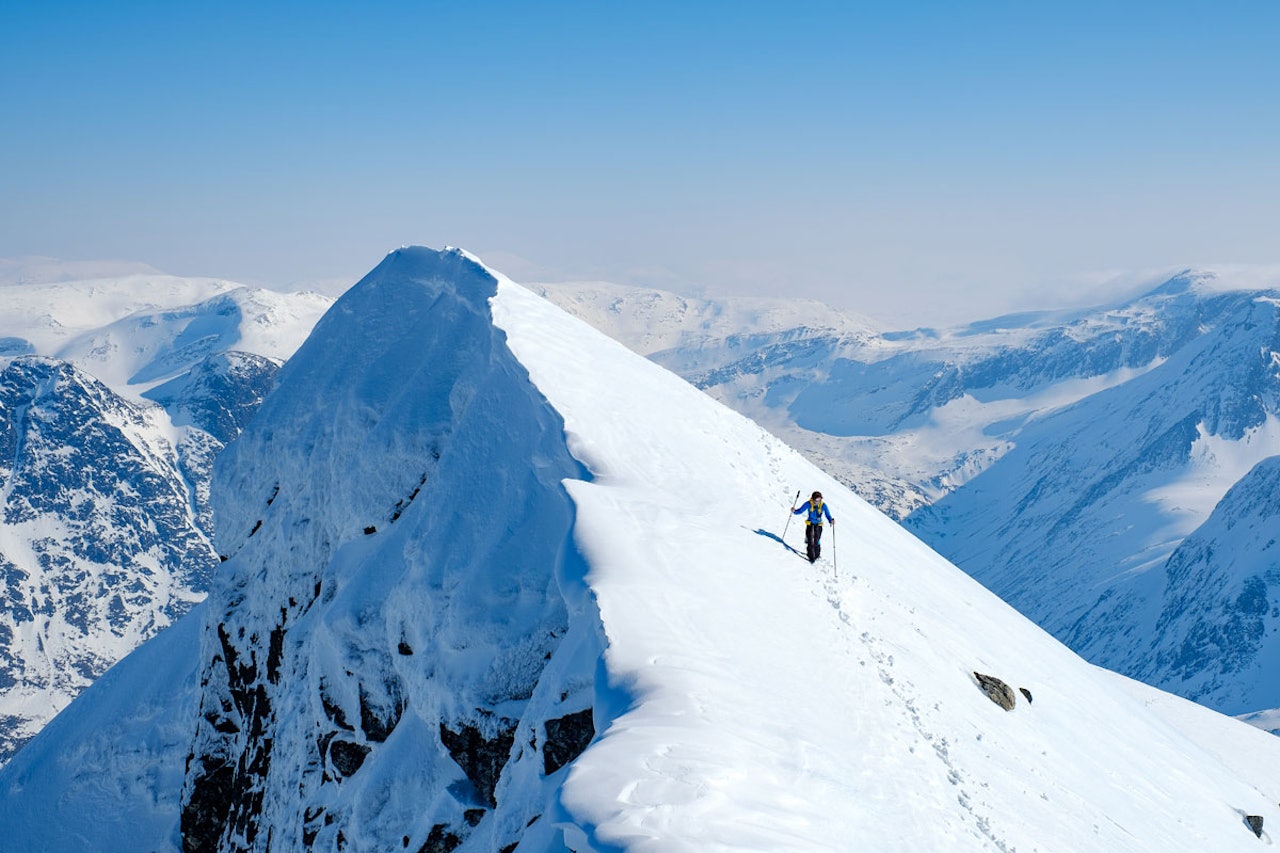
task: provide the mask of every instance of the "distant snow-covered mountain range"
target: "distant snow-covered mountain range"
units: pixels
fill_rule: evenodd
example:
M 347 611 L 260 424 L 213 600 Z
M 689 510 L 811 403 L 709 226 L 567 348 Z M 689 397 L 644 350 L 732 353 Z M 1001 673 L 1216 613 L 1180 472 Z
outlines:
M 112 277 L 77 279 L 101 266 L 48 262 L 0 265 L 0 452 L 0 762 L 5 759 L 103 671 L 201 601 L 218 558 L 211 541 L 208 483 L 213 459 L 239 432 L 273 385 L 275 374 L 332 300 L 315 294 L 280 294 L 217 280 L 167 276 L 136 265 L 111 265 Z
M 1247 851 L 1272 842 L 1280 792 L 1280 741 L 1248 725 L 1091 666 L 773 435 L 460 252 L 408 248 L 392 253 L 323 317 L 236 441 L 217 460 L 212 487 L 218 553 L 227 555 L 203 604 L 111 670 L 0 770 L 0 824 L 14 849 L 145 851 L 408 850 L 461 853 L 556 851 L 1107 850 Z M 797 558 L 798 530 L 785 525 L 796 486 L 825 493 L 838 519 L 816 566 Z M 1228 527 L 1225 518 L 1180 563 L 1194 576 Z M 1268 488 L 1264 471 L 1248 488 Z
M 1280 502 L 1269 488 L 1280 442 L 1280 272 L 1236 269 L 1222 272 L 1188 271 L 1155 282 L 1138 296 L 1096 309 L 1008 316 L 955 329 L 880 333 L 834 312 L 756 300 L 749 313 L 723 303 L 628 287 L 543 285 L 539 292 L 775 432 L 1089 659 L 1234 714 L 1280 706 L 1280 545 Z M 664 318 L 665 335 L 646 327 L 647 318 Z

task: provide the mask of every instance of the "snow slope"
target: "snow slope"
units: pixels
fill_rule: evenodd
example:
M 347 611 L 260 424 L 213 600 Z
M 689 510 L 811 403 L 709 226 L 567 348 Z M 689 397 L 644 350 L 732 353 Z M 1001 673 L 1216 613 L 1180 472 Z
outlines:
M 552 297 L 766 427 L 847 483 L 1088 659 L 1234 714 L 1280 705 L 1275 655 L 1265 649 L 1280 607 L 1274 579 L 1280 568 L 1263 532 L 1280 517 L 1265 488 L 1250 490 L 1256 499 L 1226 501 L 1229 490 L 1264 460 L 1280 454 L 1280 272 L 1273 268 L 1225 268 L 1215 271 L 1186 271 L 1151 283 L 1143 294 L 1093 309 L 1013 315 L 953 329 L 850 335 L 817 329 L 755 325 L 757 319 L 725 299 L 715 310 L 743 325 L 650 354 L 632 327 L 644 315 L 674 321 L 643 306 L 670 302 L 660 291 L 608 303 L 621 317 L 604 317 L 594 309 L 609 293 Z M 1216 535 L 1212 529 L 1254 518 L 1259 535 Z M 1187 548 L 1209 539 L 1196 568 L 1187 566 Z M 1206 588 L 1218 598 L 1211 606 L 1193 604 Z
M 1164 705 L 1076 656 L 877 511 L 760 428 L 458 251 L 397 250 L 335 305 L 283 373 L 280 386 L 219 464 L 213 490 L 226 562 L 205 606 L 198 664 L 186 630 L 167 632 L 120 665 L 0 773 L 0 818 L 9 839 L 25 848 L 142 850 L 187 849 L 548 851 L 689 850 L 1255 850 L 1246 814 L 1273 819 L 1280 792 L 1280 743 L 1231 718 Z M 795 556 L 801 530 L 787 520 L 795 490 L 822 489 L 839 520 L 816 567 Z M 1005 712 L 980 690 L 975 670 L 1030 692 Z M 132 799 L 137 817 L 126 837 L 86 809 L 109 810 L 113 799 Z M 49 755 L 119 755 L 86 773 Z M 173 743 L 173 715 L 189 714 L 192 757 Z M 145 760 L 158 768 L 145 785 L 153 810 L 138 809 L 137 772 Z M 95 706 L 118 724 L 119 746 L 104 745 Z M 186 767 L 181 798 L 171 786 L 174 768 Z M 146 677 L 163 670 L 184 683 Z

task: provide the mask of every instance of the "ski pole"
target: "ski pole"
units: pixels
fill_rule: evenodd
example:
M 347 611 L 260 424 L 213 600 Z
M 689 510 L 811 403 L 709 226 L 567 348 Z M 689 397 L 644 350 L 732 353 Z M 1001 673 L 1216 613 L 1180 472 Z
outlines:
M 836 538 L 835 521 L 832 519 L 832 554 L 833 576 L 838 575 L 838 557 L 836 543 Z
M 798 503 L 798 501 L 800 494 L 800 490 L 798 490 L 790 512 L 787 519 L 782 536 L 785 545 L 785 537 L 790 521 L 794 514 L 795 508 Z

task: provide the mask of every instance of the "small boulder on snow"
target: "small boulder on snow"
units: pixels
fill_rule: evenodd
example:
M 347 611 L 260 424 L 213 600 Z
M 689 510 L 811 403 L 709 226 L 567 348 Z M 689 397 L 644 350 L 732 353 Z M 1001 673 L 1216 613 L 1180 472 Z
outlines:
M 990 699 L 998 705 L 1008 711 L 1013 710 L 1016 704 L 1016 699 L 1013 689 L 999 678 L 974 671 L 974 675 L 979 685 Z

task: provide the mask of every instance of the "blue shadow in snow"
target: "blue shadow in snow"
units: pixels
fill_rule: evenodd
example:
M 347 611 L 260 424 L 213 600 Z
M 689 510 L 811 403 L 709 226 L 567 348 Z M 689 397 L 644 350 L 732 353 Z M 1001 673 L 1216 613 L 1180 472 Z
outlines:
M 781 536 L 762 529 L 755 529 L 755 533 L 775 541 L 780 544 L 789 551 L 799 556 L 805 557 L 804 554 L 784 541 Z

